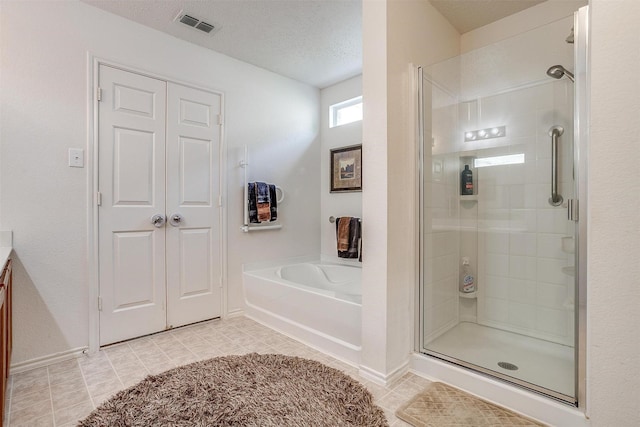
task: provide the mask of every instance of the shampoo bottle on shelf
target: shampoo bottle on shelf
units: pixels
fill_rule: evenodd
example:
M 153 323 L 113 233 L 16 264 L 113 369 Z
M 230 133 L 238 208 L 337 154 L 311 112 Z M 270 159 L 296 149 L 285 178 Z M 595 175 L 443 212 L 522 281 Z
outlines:
M 476 288 L 473 273 L 470 266 L 470 262 L 468 257 L 462 257 L 462 268 L 460 284 L 459 288 L 460 292 L 465 293 L 471 293 L 476 291 Z
M 461 174 L 460 185 L 461 183 L 461 195 L 474 195 L 473 175 L 472 171 L 469 169 L 469 165 L 465 165 L 465 167 Z

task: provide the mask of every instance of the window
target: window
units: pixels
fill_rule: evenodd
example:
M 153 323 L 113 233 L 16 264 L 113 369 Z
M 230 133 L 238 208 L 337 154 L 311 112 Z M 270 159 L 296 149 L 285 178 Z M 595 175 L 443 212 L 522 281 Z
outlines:
M 331 128 L 362 120 L 363 116 L 363 110 L 362 95 L 330 106 L 330 128 Z

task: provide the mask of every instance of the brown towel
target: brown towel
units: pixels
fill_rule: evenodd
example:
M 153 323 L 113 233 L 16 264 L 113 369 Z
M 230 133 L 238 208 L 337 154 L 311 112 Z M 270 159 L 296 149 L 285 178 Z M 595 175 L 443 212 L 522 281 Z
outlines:
M 259 222 L 270 221 L 271 219 L 271 208 L 269 203 L 258 203 L 257 205 L 258 219 Z
M 346 217 L 342 218 L 338 218 L 336 222 L 336 231 L 338 254 L 338 258 L 346 258 L 359 259 L 359 248 L 361 241 L 361 228 L 360 219 L 356 217 Z
M 257 211 L 257 216 L 258 222 L 271 221 L 271 209 L 269 197 L 269 189 L 268 185 L 262 182 L 257 182 L 255 186 Z
M 349 250 L 349 237 L 350 225 L 351 217 L 338 217 L 339 224 L 338 222 L 337 241 L 337 251 L 342 252 Z

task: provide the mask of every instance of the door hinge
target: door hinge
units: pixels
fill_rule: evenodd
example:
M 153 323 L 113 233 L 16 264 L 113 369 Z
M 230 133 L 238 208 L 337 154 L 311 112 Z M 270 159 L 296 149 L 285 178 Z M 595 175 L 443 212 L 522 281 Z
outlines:
M 103 307 L 102 303 L 102 299 L 99 295 L 98 300 L 98 310 L 101 311 L 102 311 L 102 307 Z
M 218 200 L 218 207 L 222 207 L 222 197 L 223 196 L 219 195 Z
M 99 87 L 98 86 L 96 93 L 97 102 L 98 101 L 102 101 L 102 89 Z
M 223 123 L 222 115 L 220 114 L 218 114 L 217 117 L 217 125 L 222 125 Z
M 568 199 L 567 202 L 567 208 L 568 220 L 575 221 L 576 223 L 579 219 L 579 201 L 576 199 Z
M 96 197 L 96 202 L 97 206 L 101 206 L 102 204 L 102 196 L 101 192 L 97 192 Z

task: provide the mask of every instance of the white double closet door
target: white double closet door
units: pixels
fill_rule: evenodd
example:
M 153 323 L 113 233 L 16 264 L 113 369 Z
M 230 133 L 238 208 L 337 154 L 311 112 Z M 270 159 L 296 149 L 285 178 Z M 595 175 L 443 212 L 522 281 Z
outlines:
M 100 202 L 98 210 L 99 232 L 99 292 L 100 346 L 220 316 L 221 310 L 221 237 L 220 168 L 222 99 L 220 95 L 103 65 L 99 65 L 99 82 L 102 99 L 98 103 L 98 182 Z

